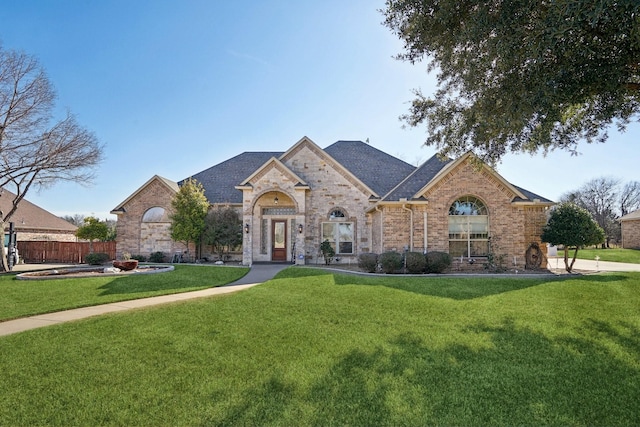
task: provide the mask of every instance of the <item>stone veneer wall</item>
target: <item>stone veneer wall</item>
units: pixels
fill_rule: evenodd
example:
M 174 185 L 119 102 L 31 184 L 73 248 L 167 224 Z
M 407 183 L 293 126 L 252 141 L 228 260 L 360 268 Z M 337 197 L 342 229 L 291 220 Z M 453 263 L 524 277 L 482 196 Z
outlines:
M 77 242 L 77 237 L 72 233 L 61 233 L 53 231 L 49 232 L 43 231 L 34 232 L 36 231 L 23 231 L 17 230 L 17 241 L 48 241 L 71 242 Z
M 152 253 L 158 251 L 164 252 L 166 257 L 171 257 L 175 251 L 186 249 L 184 244 L 171 241 L 169 233 L 169 223 L 144 223 L 147 232 L 142 240 L 142 216 L 148 209 L 156 206 L 164 208 L 167 212 L 171 212 L 171 202 L 174 192 L 158 180 L 154 180 L 124 205 L 125 212 L 118 214 L 116 246 L 116 257 L 120 258 L 126 252 L 135 255 L 143 255 L 148 257 Z
M 260 256 L 260 208 L 273 199 L 272 192 L 282 192 L 290 200 L 289 205 L 297 207 L 297 212 L 294 219 L 298 222 L 304 220 L 304 231 L 302 235 L 296 233 L 296 253 L 316 262 L 321 241 L 321 224 L 328 221 L 331 209 L 340 208 L 347 216 L 343 222 L 354 222 L 354 256 L 340 255 L 341 262 L 355 262 L 358 253 L 371 250 L 370 233 L 365 212 L 370 205 L 369 195 L 364 188 L 357 186 L 355 182 L 348 174 L 344 173 L 321 152 L 311 145 L 301 145 L 298 150 L 293 150 L 282 162 L 308 185 L 311 191 L 298 188 L 291 175 L 275 166 L 266 170 L 251 181 L 251 189 L 243 192 L 244 205 L 246 209 L 243 213 L 245 222 L 252 222 L 250 235 L 245 236 L 245 261 L 251 257 L 255 261 L 262 260 Z
M 640 220 L 629 220 L 627 221 L 621 221 L 622 245 L 623 248 L 632 249 L 640 249 Z

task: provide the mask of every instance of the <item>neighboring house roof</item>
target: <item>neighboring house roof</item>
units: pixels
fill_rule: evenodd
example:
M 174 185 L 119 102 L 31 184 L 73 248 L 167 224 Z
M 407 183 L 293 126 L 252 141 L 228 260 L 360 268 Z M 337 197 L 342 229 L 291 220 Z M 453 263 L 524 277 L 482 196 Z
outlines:
M 637 210 L 625 215 L 618 219 L 618 221 L 625 221 L 640 220 L 640 210 Z
M 9 226 L 9 222 L 13 222 L 15 231 L 29 231 L 33 232 L 44 231 L 50 232 L 54 231 L 62 233 L 73 233 L 77 230 L 76 226 L 61 218 L 32 203 L 25 199 L 19 203 L 16 211 L 5 225 L 5 231 Z M 7 213 L 11 208 L 15 194 L 3 188 L 0 197 L 0 210 Z
M 399 159 L 381 151 L 361 141 L 344 141 L 340 140 L 323 150 L 348 170 L 356 177 L 382 197 L 386 194 L 417 168 Z
M 205 194 L 210 203 L 221 203 L 242 204 L 242 192 L 235 188 L 273 157 L 279 158 L 284 152 L 245 152 L 234 157 L 191 176 L 204 186 Z M 180 185 L 186 180 L 182 180 L 177 184 Z
M 144 189 L 151 183 L 156 179 L 172 191 L 176 192 L 179 190 L 178 183 L 165 178 L 158 175 L 154 175 L 154 176 L 141 186 L 133 193 L 109 213 L 116 214 L 124 212 L 124 207 L 128 202 L 134 198 Z

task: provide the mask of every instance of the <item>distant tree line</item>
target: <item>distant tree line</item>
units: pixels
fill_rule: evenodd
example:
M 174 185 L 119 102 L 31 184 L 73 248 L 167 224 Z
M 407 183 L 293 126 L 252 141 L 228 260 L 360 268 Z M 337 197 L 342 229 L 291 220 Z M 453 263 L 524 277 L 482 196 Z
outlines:
M 620 224 L 617 220 L 621 217 L 640 208 L 640 182 L 632 181 L 624 183 L 619 179 L 611 177 L 600 177 L 589 181 L 576 190 L 568 192 L 561 196 L 559 203 L 569 202 L 573 203 L 589 212 L 598 225 L 604 230 L 605 236 L 603 247 L 609 248 L 611 244 L 618 244 L 621 240 L 621 229 Z

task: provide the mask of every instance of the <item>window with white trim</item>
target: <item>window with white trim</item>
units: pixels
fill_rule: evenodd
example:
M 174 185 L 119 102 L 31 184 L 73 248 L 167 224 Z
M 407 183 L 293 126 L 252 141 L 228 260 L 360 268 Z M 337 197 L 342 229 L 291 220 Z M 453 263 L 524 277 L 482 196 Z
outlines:
M 458 199 L 450 206 L 448 219 L 449 225 L 449 254 L 453 257 L 480 257 L 488 255 L 488 234 L 489 222 L 488 211 L 484 203 L 476 197 L 472 196 L 465 196 Z
M 350 222 L 324 222 L 322 225 L 322 241 L 328 240 L 336 252 L 336 254 L 353 254 L 354 240 L 354 223 Z

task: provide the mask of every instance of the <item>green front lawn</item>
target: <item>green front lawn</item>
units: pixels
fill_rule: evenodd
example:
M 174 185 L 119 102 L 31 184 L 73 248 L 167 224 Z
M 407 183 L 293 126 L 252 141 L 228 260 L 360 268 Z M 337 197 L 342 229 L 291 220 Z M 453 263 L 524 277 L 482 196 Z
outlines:
M 410 278 L 394 276 L 378 278 L 334 274 L 320 270 L 289 268 L 272 281 L 240 293 L 103 316 L 39 329 L 0 338 L 0 425 L 526 425 L 640 425 L 640 272 L 562 278 Z
M 211 266 L 195 266 L 177 265 L 173 272 L 153 274 L 92 278 L 61 279 L 36 281 L 32 280 L 17 280 L 14 274 L 0 275 L 0 321 L 37 314 L 140 298 L 190 291 L 218 286 L 230 283 L 242 277 L 248 272 L 248 268 Z
M 594 260 L 597 255 L 601 261 L 605 261 L 640 264 L 640 250 L 630 249 L 579 249 L 577 258 L 579 259 Z M 558 257 L 564 257 L 564 250 L 558 250 Z M 569 257 L 572 258 L 574 254 L 574 250 L 569 250 Z

